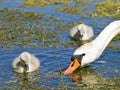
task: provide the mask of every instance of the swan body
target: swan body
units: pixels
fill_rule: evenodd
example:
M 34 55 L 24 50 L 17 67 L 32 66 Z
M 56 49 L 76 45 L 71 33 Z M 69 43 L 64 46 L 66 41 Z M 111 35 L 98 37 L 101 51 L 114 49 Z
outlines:
M 73 73 L 72 72 L 77 68 L 83 66 L 92 62 L 99 58 L 102 53 L 107 46 L 114 37 L 119 33 L 120 33 L 120 20 L 117 20 L 110 23 L 110 24 L 106 26 L 102 32 L 92 41 L 81 46 L 76 49 L 73 54 L 71 63 L 67 69 L 67 70 L 64 71 L 65 76 L 67 74 Z M 76 60 L 80 63 L 77 65 L 75 65 L 75 60 Z M 76 66 L 78 67 L 73 67 Z
M 12 64 L 14 71 L 18 73 L 31 72 L 35 71 L 35 70 L 39 69 L 40 63 L 38 59 L 33 55 L 28 52 L 24 52 L 22 53 L 17 57 L 15 58 Z
M 83 41 L 91 39 L 93 36 L 93 31 L 92 27 L 88 26 L 84 24 L 80 24 L 76 26 L 71 29 L 70 34 L 71 39 L 78 40 L 82 40 Z

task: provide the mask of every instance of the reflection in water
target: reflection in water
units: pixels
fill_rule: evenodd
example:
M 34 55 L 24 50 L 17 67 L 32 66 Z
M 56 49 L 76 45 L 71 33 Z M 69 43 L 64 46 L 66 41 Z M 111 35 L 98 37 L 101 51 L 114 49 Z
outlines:
M 71 78 L 74 85 L 81 86 L 83 86 L 86 87 L 84 86 L 89 87 L 96 85 L 105 84 L 106 80 L 107 79 L 103 78 L 98 72 L 97 73 L 95 69 L 88 67 L 84 67 L 86 68 L 83 68 L 77 71 L 70 75 L 69 74 L 69 78 Z
M 35 88 L 35 84 L 39 82 L 37 81 L 40 81 L 40 78 L 36 75 L 38 75 L 39 71 L 35 71 L 37 72 L 29 73 L 25 73 L 21 74 L 15 73 L 14 74 L 17 78 L 17 82 L 18 82 L 20 86 L 18 87 L 22 90 L 28 90 L 34 88 Z
M 108 49 L 107 49 L 100 59 L 101 60 L 106 62 L 103 66 L 99 63 L 95 64 L 97 65 L 92 64 L 96 69 L 90 68 L 92 67 L 83 68 L 75 72 L 68 77 L 58 73 L 57 71 L 58 71 L 66 67 L 69 62 L 70 59 L 75 47 L 74 42 L 69 41 L 69 31 L 72 26 L 79 23 L 84 21 L 87 24 L 91 26 L 95 29 L 95 36 L 100 32 L 101 28 L 102 28 L 109 22 L 111 22 L 111 19 L 94 18 L 88 17 L 90 18 L 82 18 L 81 15 L 75 14 L 77 12 L 74 10 L 74 14 L 66 14 L 55 11 L 58 7 L 62 9 L 65 8 L 60 5 L 53 6 L 49 5 L 44 8 L 24 8 L 20 6 L 21 2 L 26 0 L 11 0 L 3 0 L 3 3 L 0 3 L 0 8 L 10 8 L 8 9 L 1 9 L 0 16 L 0 22 L 1 22 L 0 26 L 0 30 L 5 32 L 1 32 L 0 45 L 1 47 L 0 50 L 0 69 L 1 67 L 0 74 L 0 89 L 6 90 L 7 88 L 12 88 L 9 90 L 39 90 L 43 87 L 48 88 L 46 89 L 42 89 L 43 90 L 48 90 L 52 89 L 55 90 L 54 88 L 58 88 L 58 89 L 57 90 L 99 90 L 119 90 L 120 88 L 120 64 L 119 66 L 120 53 L 119 51 L 115 49 L 111 49 L 109 52 Z M 37 55 L 40 59 L 42 63 L 41 66 L 41 70 L 42 71 L 33 73 L 25 74 L 20 74 L 14 73 L 14 75 L 12 74 L 12 70 L 11 63 L 14 57 L 16 57 L 20 53 L 23 51 L 28 51 Z M 79 3 L 78 2 L 81 4 L 83 0 L 79 0 L 74 0 L 74 2 L 70 0 L 62 0 L 64 4 L 65 5 L 69 4 L 71 5 L 66 8 L 72 7 L 70 6 L 77 7 L 82 7 L 77 4 Z M 87 5 L 86 7 L 82 6 L 83 10 L 85 7 L 85 10 L 90 11 L 85 13 L 89 13 L 94 10 L 94 5 L 91 4 L 91 6 Z M 1 49 L 1 48 L 5 48 L 4 47 L 11 47 L 14 48 L 9 50 Z M 113 47 L 118 47 L 119 49 L 119 39 L 115 46 Z M 94 3 L 100 1 L 101 3 L 101 0 L 94 0 L 93 4 Z M 85 0 L 84 1 L 92 2 L 93 0 Z M 114 70 L 117 70 L 115 76 L 114 76 Z M 115 77 L 111 78 L 110 78 L 111 74 L 112 75 Z M 58 87 L 62 85 L 63 86 L 59 89 L 59 88 Z M 107 78 L 102 76 L 102 75 L 107 76 Z M 12 10 L 13 8 L 18 10 Z M 20 10 L 24 12 L 16 11 Z M 66 88 L 69 87 L 71 88 L 69 89 Z M 73 87 L 76 89 L 71 89 Z M 42 15 L 44 14 L 45 16 Z M 42 34 L 40 33 L 43 32 Z M 72 83 L 71 81 L 72 78 Z
M 97 61 L 88 66 L 90 67 L 86 67 L 79 69 L 72 74 L 68 76 L 63 75 L 61 72 L 61 71 L 65 71 L 62 69 L 66 68 L 69 63 L 70 57 L 72 53 L 73 49 L 60 48 L 54 49 L 37 49 L 39 48 L 31 49 L 25 49 L 28 51 L 33 51 L 30 53 L 34 53 L 37 57 L 41 59 L 40 73 L 39 71 L 33 73 L 25 74 L 12 73 L 12 70 L 11 63 L 14 57 L 16 57 L 20 52 L 25 51 L 20 48 L 22 50 L 15 49 L 14 51 L 12 50 L 1 52 L 0 61 L 1 61 L 0 66 L 2 68 L 0 74 L 0 88 L 2 88 L 4 89 L 5 87 L 12 90 L 52 90 L 50 89 L 57 90 L 101 90 L 98 88 L 101 88 L 103 90 L 108 90 L 112 89 L 115 90 L 119 90 L 120 86 L 119 80 L 120 82 L 119 63 L 119 53 L 111 53 L 112 55 L 108 57 L 104 57 L 104 55 L 107 56 L 109 52 L 108 53 L 104 52 L 106 53 L 100 58 L 99 63 Z M 115 75 L 113 77 L 109 77 L 113 74 Z M 118 57 L 118 58 L 116 57 L 117 55 Z M 4 66 L 8 65 L 7 66 L 7 67 Z
M 111 89 L 118 90 L 119 87 L 120 89 L 120 82 L 119 84 L 120 77 L 110 78 L 106 78 L 102 76 L 102 75 L 97 72 L 96 71 L 95 69 L 88 67 L 84 67 L 86 68 L 83 68 L 77 71 L 70 75 L 69 74 L 69 78 L 73 79 L 72 80 L 72 82 L 76 87 L 74 88 L 85 89 L 93 89 L 91 90 L 95 89 L 97 90 L 100 89 L 107 89 L 107 90 Z

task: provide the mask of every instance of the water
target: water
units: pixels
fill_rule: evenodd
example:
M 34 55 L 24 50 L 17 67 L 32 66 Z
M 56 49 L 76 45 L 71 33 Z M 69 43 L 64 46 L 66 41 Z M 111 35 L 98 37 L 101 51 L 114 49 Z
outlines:
M 0 66 L 1 70 L 0 71 L 0 87 L 1 89 L 5 88 L 16 89 L 18 88 L 23 90 L 30 89 L 41 89 L 45 90 L 56 89 L 95 89 L 101 89 L 99 88 L 106 89 L 114 89 L 118 90 L 120 87 L 119 81 L 120 79 L 120 64 L 119 66 L 120 60 L 119 62 L 120 56 L 120 51 L 115 50 L 110 48 L 106 48 L 100 58 L 96 61 L 83 68 L 76 70 L 73 74 L 66 76 L 61 73 L 68 67 L 71 57 L 76 47 L 76 46 L 73 45 L 73 47 L 62 47 L 60 46 L 55 48 L 49 47 L 45 48 L 41 47 L 17 47 L 10 49 L 5 49 L 1 48 L 0 51 L 0 62 L 1 60 Z M 82 21 L 83 21 L 94 28 L 95 38 L 99 32 L 101 32 L 102 28 L 108 24 L 110 22 L 114 20 L 115 19 L 110 19 L 104 18 L 106 19 L 96 18 L 97 19 L 91 18 L 82 18 L 81 15 L 64 14 L 57 12 L 53 12 L 54 8 L 58 7 L 62 7 L 60 5 L 43 7 L 44 8 L 24 8 L 19 6 L 19 4 L 23 1 L 19 0 L 12 0 L 12 3 L 8 0 L 4 0 L 0 5 L 1 8 L 8 8 L 15 9 L 26 12 L 44 13 L 46 18 L 52 16 L 60 20 L 62 24 L 74 23 Z M 12 63 L 13 59 L 22 53 L 23 51 L 27 51 L 33 54 L 39 59 L 41 64 L 39 70 L 33 73 L 25 74 L 18 74 L 12 71 Z M 66 41 L 70 41 L 69 34 L 69 30 L 67 30 L 64 34 L 64 32 L 57 36 L 62 40 Z M 119 47 L 119 39 L 118 42 L 111 42 L 117 46 L 115 47 Z M 46 9 L 47 10 L 49 11 L 47 13 Z M 97 23 L 94 22 L 98 21 L 97 22 Z M 54 27 L 54 25 L 51 26 Z
M 47 89 L 52 88 L 57 88 L 60 86 L 65 85 L 63 86 L 67 85 L 71 87 L 84 87 L 86 84 L 89 88 L 91 84 L 92 85 L 96 85 L 107 84 L 107 80 L 112 80 L 110 79 L 115 78 L 119 79 L 120 74 L 119 70 L 120 71 L 119 61 L 118 61 L 120 57 L 118 52 L 106 50 L 100 58 L 95 62 L 89 65 L 89 66 L 78 70 L 74 73 L 68 76 L 64 76 L 61 72 L 66 69 L 66 68 L 70 62 L 70 58 L 74 49 L 70 49 L 62 48 L 55 49 L 37 48 L 29 48 L 27 49 L 8 50 L 2 50 L 4 51 L 0 52 L 0 61 L 1 61 L 0 65 L 1 69 L 0 78 L 0 87 L 14 87 L 14 88 L 19 86 L 19 88 L 30 88 L 43 87 Z M 12 70 L 12 65 L 11 65 L 14 58 L 18 56 L 22 51 L 27 51 L 33 54 L 40 60 L 41 64 L 39 71 L 25 75 L 14 73 Z M 103 80 L 102 82 L 100 81 Z

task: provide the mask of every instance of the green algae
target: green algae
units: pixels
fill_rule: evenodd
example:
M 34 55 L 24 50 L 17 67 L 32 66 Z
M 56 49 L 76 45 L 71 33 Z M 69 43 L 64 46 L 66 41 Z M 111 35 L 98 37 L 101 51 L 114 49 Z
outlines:
M 112 39 L 115 40 L 113 41 L 120 40 L 120 34 L 119 34 Z
M 94 1 L 88 0 L 72 0 L 77 4 L 83 5 L 81 6 L 92 5 L 90 4 Z
M 33 20 L 37 20 L 36 21 L 40 20 L 43 16 L 43 14 L 38 14 L 38 15 L 34 13 L 26 12 L 19 12 L 15 10 L 3 9 L 3 10 L 1 9 L 0 17 L 0 21 L 3 23 L 1 23 L 0 38 L 2 42 L 1 43 L 0 41 L 1 47 L 5 48 L 3 47 L 10 47 L 10 48 L 15 46 L 16 44 L 16 46 L 20 44 L 28 45 L 32 46 L 37 44 L 33 44 L 29 43 L 31 42 L 31 38 L 30 37 L 34 34 L 32 33 L 37 33 L 38 31 L 31 30 L 33 25 L 35 24 Z
M 119 1 L 107 0 L 106 1 L 99 3 L 96 4 L 96 9 L 93 11 L 92 16 L 92 17 L 96 17 L 107 18 L 114 18 L 119 19 L 120 17 L 120 2 Z
M 24 0 L 24 2 L 20 5 L 23 7 L 29 8 L 30 7 L 36 7 L 34 8 L 44 7 L 50 5 L 56 5 L 60 4 L 59 5 L 67 6 L 72 2 L 76 2 L 74 3 L 79 4 L 85 6 L 86 5 L 90 5 L 92 1 L 85 0 L 87 1 L 81 0 Z
M 74 23 L 64 24 L 59 23 L 60 21 L 53 17 L 45 19 L 43 19 L 44 15 L 42 14 L 37 14 L 26 12 L 22 12 L 10 10 L 5 10 L 5 8 L 4 11 L 2 9 L 0 14 L 0 19 L 2 22 L 0 29 L 0 47 L 5 48 L 26 47 L 24 46 L 31 47 L 64 47 L 68 48 L 76 42 L 67 41 L 69 42 L 62 41 L 58 36 L 60 34 L 68 33 L 69 29 L 78 24 L 79 23 L 72 24 Z M 98 83 L 96 84 L 85 84 L 85 82 L 80 82 L 78 87 L 73 88 L 69 86 L 64 84 L 64 80 L 63 83 L 63 85 L 59 85 L 57 88 L 57 89 L 53 87 L 50 87 L 50 89 L 57 90 L 72 90 L 81 89 L 85 90 L 89 89 L 92 90 L 96 89 L 99 90 L 104 89 L 108 90 L 110 89 L 114 90 L 118 90 L 120 87 L 119 81 L 120 79 L 119 77 L 115 79 L 109 79 L 109 80 L 105 82 L 105 81 L 100 79 Z M 12 87 L 14 88 L 10 88 L 8 87 L 2 89 L 4 90 L 14 90 L 23 89 L 16 86 Z M 108 46 L 110 49 L 120 51 L 120 48 L 118 47 L 114 47 L 113 44 L 109 44 L 109 46 Z M 46 90 L 46 87 L 34 87 L 30 86 L 31 89 L 38 90 Z M 113 40 L 115 41 L 120 40 L 120 35 L 117 35 Z M 90 77 L 91 74 L 92 73 L 88 72 Z M 74 86 L 76 82 L 74 82 L 73 80 Z M 66 13 L 70 13 L 72 12 L 68 12 Z M 49 26 L 50 24 L 51 26 Z M 52 28 L 50 27 L 52 26 Z M 53 76 L 55 76 L 54 74 Z
M 120 2 L 116 0 L 106 0 L 106 1 L 98 3 L 97 3 L 95 7 L 97 8 L 92 12 L 92 14 L 89 13 L 88 15 L 87 13 L 83 15 L 84 18 L 91 17 L 91 16 L 94 17 L 110 18 L 118 18 L 116 19 L 120 18 L 120 9 L 119 5 L 120 7 Z M 48 0 L 50 1 L 46 0 L 25 0 L 21 5 L 21 6 L 26 7 L 36 7 L 34 8 L 44 7 L 50 5 L 57 5 L 59 4 L 65 6 L 69 6 L 70 4 L 70 2 L 75 2 L 75 3 L 83 6 L 87 6 L 95 4 L 95 1 L 93 0 L 94 1 L 82 0 L 71 0 L 73 1 L 65 0 L 59 0 L 53 1 L 55 0 Z M 85 9 L 84 7 L 80 8 L 76 7 L 71 7 L 67 8 L 69 7 L 65 7 L 63 8 L 57 8 L 55 11 L 61 12 L 67 14 L 65 13 L 76 14 L 80 14 L 84 11 L 88 11 L 87 10 L 87 7 L 86 10 Z
M 120 47 L 117 47 L 110 43 L 107 47 L 108 48 L 116 51 L 120 51 Z
M 54 11 L 65 13 L 64 14 L 70 13 L 71 14 L 81 14 L 82 13 L 84 9 L 80 8 L 72 7 L 68 8 L 58 8 Z
M 59 35 L 67 33 L 69 33 L 70 28 L 80 23 L 74 23 L 62 24 L 60 19 L 55 18 L 51 16 L 49 18 L 45 18 L 44 15 L 45 14 L 39 14 L 31 12 L 21 12 L 16 10 L 6 9 L 0 9 L 0 19 L 1 23 L 0 32 L 0 38 L 1 42 L 0 43 L 0 47 L 5 48 L 25 47 L 66 47 L 68 48 L 74 45 L 76 45 L 75 42 L 74 42 L 70 40 L 65 41 L 60 38 Z M 84 10 L 83 8 L 69 7 L 66 7 L 62 8 L 58 8 L 54 10 L 57 12 L 61 12 L 65 14 L 82 14 Z M 47 4 L 47 5 L 51 5 L 60 4 L 62 3 L 62 5 L 69 5 L 70 1 L 66 0 L 60 1 L 55 1 L 51 0 L 49 3 L 51 2 L 51 4 Z M 107 2 L 111 2 L 113 3 L 112 6 L 117 6 L 116 2 L 109 0 L 106 1 L 101 3 L 99 3 L 95 6 L 97 7 L 101 7 L 103 3 Z M 74 0 L 74 2 L 78 3 L 83 2 L 80 4 L 84 5 L 88 5 L 87 3 L 85 4 L 86 1 L 80 0 Z M 120 40 L 120 35 L 118 35 L 112 40 Z M 27 0 L 30 2 L 35 2 L 38 0 Z M 81 45 L 81 43 L 76 43 L 79 45 Z M 88 15 L 84 16 L 86 17 L 90 16 Z M 106 4 L 103 5 L 104 7 L 105 6 Z M 59 2 L 60 3 L 55 3 L 57 2 Z M 93 11 L 96 12 L 96 11 L 97 10 Z M 43 1 L 38 1 L 41 2 Z M 46 2 L 45 0 L 44 2 Z M 53 1 L 54 3 L 52 3 Z M 119 12 L 119 9 L 118 10 Z
M 37 7 L 35 8 L 44 7 L 48 5 L 56 5 L 60 4 L 64 5 L 68 5 L 68 0 L 61 0 L 63 1 L 58 0 L 54 1 L 56 0 L 26 0 L 20 5 L 27 8 L 32 7 Z
M 64 33 L 68 32 L 70 25 L 72 26 L 72 24 L 64 25 L 61 24 L 59 19 L 57 19 L 53 17 L 52 16 L 48 18 L 44 18 L 44 14 L 38 14 L 30 12 L 22 12 L 15 10 L 5 9 L 1 9 L 0 18 L 1 23 L 0 34 L 0 41 L 1 39 L 0 46 L 2 48 L 7 48 L 24 47 L 69 47 L 74 44 L 70 44 L 71 41 L 66 42 L 60 38 L 59 37 L 60 34 L 64 34 Z
M 69 48 L 73 46 L 79 46 L 84 43 L 79 42 L 75 42 L 68 39 L 67 41 L 65 40 L 61 40 L 63 39 L 59 37 L 59 35 L 67 33 L 69 33 L 70 28 L 71 28 L 74 26 L 84 22 L 74 23 L 62 24 L 60 20 L 51 16 L 52 17 L 46 18 L 44 18 L 44 14 L 40 14 L 29 12 L 22 12 L 15 10 L 5 9 L 1 9 L 0 18 L 1 23 L 0 32 L 0 47 L 3 48 L 7 48 L 24 47 L 41 47 L 45 48 L 50 47 L 64 47 Z M 120 40 L 120 35 L 117 35 L 113 40 L 115 41 Z M 112 46 L 109 47 L 115 50 L 119 50 L 120 50 L 119 47 L 116 49 L 117 48 L 112 48 Z

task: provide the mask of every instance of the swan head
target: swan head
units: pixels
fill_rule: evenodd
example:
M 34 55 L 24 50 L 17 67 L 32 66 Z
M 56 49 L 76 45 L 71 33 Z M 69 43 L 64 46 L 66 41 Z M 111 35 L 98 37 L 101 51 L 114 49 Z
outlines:
M 71 62 L 69 66 L 64 72 L 65 75 L 72 74 L 70 73 L 74 72 L 77 68 L 82 67 L 96 60 L 98 57 L 100 53 L 97 53 L 95 52 L 96 50 L 91 43 L 87 43 L 85 44 L 80 47 L 76 49 L 72 57 L 71 58 Z
M 30 53 L 26 52 L 22 52 L 24 53 L 21 53 L 20 58 L 21 66 L 23 67 L 24 71 L 28 71 L 29 67 L 28 65 L 31 59 L 31 57 Z
M 120 33 L 120 20 L 116 20 L 118 21 L 114 21 L 106 26 L 103 30 L 98 36 L 97 38 L 96 36 L 96 39 L 90 42 L 83 45 L 76 49 L 71 59 L 71 62 L 69 66 L 64 72 L 65 75 L 70 74 L 74 71 L 79 67 L 81 67 L 94 61 L 99 58 L 102 53 L 107 46 L 110 42 L 115 36 L 116 35 L 119 33 Z

